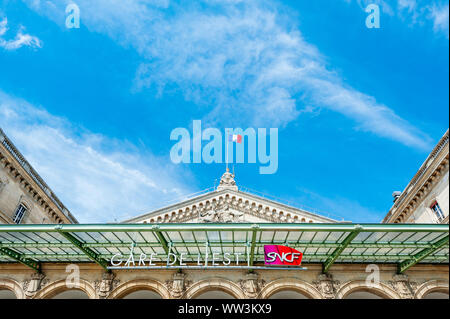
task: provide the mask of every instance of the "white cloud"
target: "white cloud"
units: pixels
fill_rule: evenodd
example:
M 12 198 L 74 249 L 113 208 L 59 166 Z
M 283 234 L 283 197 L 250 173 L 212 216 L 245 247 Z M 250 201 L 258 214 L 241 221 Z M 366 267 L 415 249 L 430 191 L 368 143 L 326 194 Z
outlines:
M 95 1 L 77 0 L 84 26 L 94 32 L 99 32 L 107 35 L 122 45 L 135 47 L 144 60 L 136 75 L 136 88 L 141 90 L 149 88 L 163 95 L 166 87 L 177 88 L 190 100 L 210 111 L 207 120 L 225 125 L 283 126 L 296 119 L 306 106 L 311 105 L 336 111 L 354 120 L 358 128 L 416 148 L 427 149 L 430 145 L 430 139 L 398 116 L 390 109 L 373 98 L 344 85 L 339 76 L 333 72 L 315 47 L 306 41 L 296 25 L 282 9 L 270 1 L 224 1 L 207 0 L 186 3 L 136 0 L 101 0 Z M 33 9 L 61 24 L 65 5 L 69 1 L 47 2 L 27 1 Z M 382 0 L 385 12 L 391 12 L 392 8 Z
M 433 30 L 438 36 L 443 34 L 449 37 L 449 7 L 448 0 L 393 0 L 390 5 L 384 0 L 342 0 L 347 3 L 351 3 L 354 1 L 363 9 L 370 3 L 377 3 L 382 9 L 382 11 L 390 16 L 397 16 L 404 21 L 410 26 L 420 25 L 424 26 L 427 22 L 431 21 L 433 25 Z
M 188 176 L 192 180 L 188 173 L 172 166 L 169 159 L 154 156 L 149 152 L 138 150 L 130 143 L 114 140 L 73 127 L 64 119 L 50 115 L 44 110 L 31 105 L 25 101 L 14 98 L 0 91 L 0 126 L 62 201 L 80 222 L 103 222 L 120 221 L 162 206 L 167 202 L 193 191 L 183 184 L 182 179 Z
M 449 5 L 448 3 L 445 5 L 439 6 L 435 5 L 431 7 L 430 8 L 430 16 L 433 21 L 434 31 L 438 33 L 440 32 L 446 34 L 447 38 L 449 38 Z
M 34 48 L 42 48 L 42 41 L 36 37 L 29 34 L 23 33 L 23 27 L 20 28 L 16 35 L 14 39 L 10 40 L 5 40 L 3 37 L 6 33 L 8 29 L 7 26 L 8 21 L 6 17 L 0 21 L 0 48 L 3 48 L 7 50 L 15 50 L 22 47 L 22 46 L 26 46 Z

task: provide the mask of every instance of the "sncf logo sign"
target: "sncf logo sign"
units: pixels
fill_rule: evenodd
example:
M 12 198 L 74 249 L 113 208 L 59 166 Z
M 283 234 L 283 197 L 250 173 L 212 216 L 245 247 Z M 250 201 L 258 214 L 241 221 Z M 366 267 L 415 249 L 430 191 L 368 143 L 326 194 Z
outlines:
M 278 265 L 293 266 L 297 266 L 301 265 L 302 255 L 304 254 L 292 248 L 284 246 L 278 245 L 264 245 L 265 265 Z

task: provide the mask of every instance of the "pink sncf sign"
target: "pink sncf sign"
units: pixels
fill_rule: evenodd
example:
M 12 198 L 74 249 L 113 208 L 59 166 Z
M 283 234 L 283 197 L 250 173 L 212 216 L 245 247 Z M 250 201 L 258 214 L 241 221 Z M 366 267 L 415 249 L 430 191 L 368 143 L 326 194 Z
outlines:
M 302 255 L 304 254 L 292 248 L 284 246 L 278 245 L 264 245 L 265 265 L 274 265 L 281 266 L 279 265 L 288 266 L 297 266 L 301 265 Z

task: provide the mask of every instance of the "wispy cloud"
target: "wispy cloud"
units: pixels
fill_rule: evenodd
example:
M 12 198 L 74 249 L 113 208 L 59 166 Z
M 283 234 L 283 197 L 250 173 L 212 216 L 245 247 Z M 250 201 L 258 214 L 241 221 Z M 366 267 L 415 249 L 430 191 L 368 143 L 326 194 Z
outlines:
M 427 25 L 427 22 L 431 22 L 434 32 L 438 35 L 445 35 L 448 39 L 449 35 L 449 5 L 448 0 L 395 0 L 389 1 L 379 0 L 344 0 L 345 2 L 350 3 L 354 1 L 363 9 L 369 4 L 374 3 L 378 4 L 382 9 L 382 11 L 390 16 L 396 16 L 406 22 L 409 26 L 420 25 Z
M 173 167 L 168 159 L 154 156 L 126 142 L 115 140 L 77 128 L 61 118 L 50 115 L 43 109 L 34 106 L 22 100 L 10 96 L 0 91 L 0 125 L 28 160 L 80 222 L 103 222 L 126 219 L 156 208 L 177 197 L 192 192 L 183 182 L 182 176 L 192 178 L 188 173 Z
M 433 20 L 433 23 L 435 32 L 441 32 L 445 34 L 446 34 L 447 38 L 449 38 L 449 5 L 448 3 L 445 5 L 440 5 L 442 6 L 435 5 L 430 8 L 430 15 Z
M 354 120 L 356 128 L 420 149 L 428 149 L 431 141 L 426 135 L 374 98 L 347 86 L 326 62 L 316 47 L 305 40 L 298 27 L 290 18 L 283 8 L 271 1 L 228 1 L 206 0 L 180 4 L 176 1 L 102 0 L 97 1 L 79 0 L 83 23 L 91 31 L 103 33 L 125 46 L 133 46 L 144 59 L 136 75 L 136 88 L 140 90 L 149 89 L 163 95 L 167 87 L 176 88 L 188 99 L 210 111 L 207 120 L 227 125 L 283 126 L 297 119 L 307 106 L 326 108 L 340 113 Z M 30 7 L 60 23 L 66 1 L 50 2 L 27 1 Z
M 23 32 L 25 28 L 21 27 L 14 38 L 9 40 L 4 40 L 4 36 L 8 30 L 7 26 L 8 22 L 6 17 L 0 21 L 0 48 L 3 48 L 7 50 L 15 50 L 20 48 L 24 46 L 35 48 L 42 48 L 42 41 L 38 38 L 29 34 Z

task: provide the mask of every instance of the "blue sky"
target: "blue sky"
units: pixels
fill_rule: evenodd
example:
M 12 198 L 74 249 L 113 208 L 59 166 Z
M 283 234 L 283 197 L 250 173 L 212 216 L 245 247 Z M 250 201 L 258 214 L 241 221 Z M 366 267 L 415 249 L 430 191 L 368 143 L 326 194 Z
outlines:
M 80 222 L 103 222 L 126 219 L 162 206 L 169 201 L 212 186 L 224 171 L 224 164 L 173 164 L 170 160 L 170 132 L 177 127 L 192 128 L 192 120 L 201 119 L 204 127 L 279 128 L 279 169 L 274 175 L 259 175 L 259 164 L 240 164 L 235 166 L 237 184 L 356 222 L 379 222 L 392 205 L 392 191 L 403 189 L 448 127 L 449 65 L 448 1 L 392 0 L 241 1 L 233 0 L 174 1 L 170 0 L 81 0 L 74 1 L 0 0 L 0 125 Z M 367 29 L 364 8 L 370 3 L 378 3 L 381 9 L 381 29 Z M 65 8 L 71 1 L 80 7 L 81 28 L 67 30 Z

